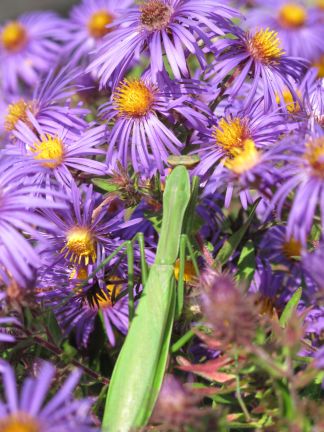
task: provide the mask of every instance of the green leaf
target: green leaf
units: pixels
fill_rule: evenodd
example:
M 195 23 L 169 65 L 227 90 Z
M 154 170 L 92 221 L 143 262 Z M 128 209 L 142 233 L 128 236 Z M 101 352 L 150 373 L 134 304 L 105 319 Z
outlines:
M 285 327 L 286 325 L 293 313 L 297 309 L 302 293 L 302 289 L 300 286 L 295 292 L 292 296 L 288 303 L 286 305 L 281 315 L 279 320 L 281 327 Z
M 110 180 L 102 178 L 94 178 L 96 179 L 92 179 L 92 183 L 100 189 L 101 189 L 106 192 L 113 192 L 117 191 L 118 187 L 112 183 L 111 182 Z
M 247 220 L 239 230 L 233 234 L 230 238 L 226 240 L 222 247 L 219 251 L 216 257 L 216 261 L 220 262 L 222 265 L 226 264 L 229 259 L 233 254 L 239 245 L 241 241 L 252 221 L 257 207 L 261 199 L 262 198 L 258 198 L 255 202 L 252 207 L 249 215 Z
M 47 322 L 47 326 L 49 330 L 51 337 L 55 343 L 58 347 L 61 343 L 63 339 L 63 335 L 61 330 L 58 324 L 55 316 L 53 312 L 52 311 L 48 311 Z
M 238 262 L 238 269 L 237 280 L 240 282 L 244 281 L 250 284 L 253 278 L 255 271 L 256 264 L 255 259 L 255 251 L 253 242 L 250 239 L 243 248 Z

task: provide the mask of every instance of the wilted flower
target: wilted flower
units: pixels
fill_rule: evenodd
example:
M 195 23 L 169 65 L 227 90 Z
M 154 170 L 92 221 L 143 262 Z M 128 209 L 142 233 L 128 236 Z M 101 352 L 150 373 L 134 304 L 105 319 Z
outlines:
M 200 281 L 203 292 L 202 295 L 202 309 L 206 320 L 212 329 L 212 335 L 224 347 L 230 344 L 236 344 L 240 346 L 248 346 L 251 342 L 254 336 L 257 323 L 257 317 L 253 309 L 253 305 L 249 300 L 236 285 L 233 279 L 229 275 L 221 274 L 210 268 L 201 274 Z
M 166 430 L 181 430 L 186 425 L 198 427 L 199 422 L 199 418 L 206 414 L 206 410 L 199 409 L 198 405 L 200 398 L 187 388 L 176 378 L 172 375 L 167 374 L 164 379 L 160 394 L 151 418 L 151 423 L 155 424 L 156 423 Z

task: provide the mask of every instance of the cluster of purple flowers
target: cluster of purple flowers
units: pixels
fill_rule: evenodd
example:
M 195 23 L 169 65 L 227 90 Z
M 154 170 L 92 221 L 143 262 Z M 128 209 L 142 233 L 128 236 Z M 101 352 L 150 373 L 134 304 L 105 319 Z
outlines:
M 224 219 L 233 208 L 238 214 L 259 199 L 254 246 L 257 263 L 250 291 L 258 294 L 263 302 L 279 311 L 300 285 L 304 287 L 300 309 L 310 308 L 309 332 L 316 334 L 314 341 L 320 340 L 324 330 L 324 313 L 320 302 L 324 287 L 323 255 L 324 203 L 324 2 L 311 7 L 306 2 L 282 0 L 266 2 L 217 2 L 213 0 L 145 0 L 137 4 L 131 0 L 83 0 L 72 8 L 68 19 L 51 12 L 26 13 L 15 20 L 6 22 L 0 27 L 0 278 L 0 343 L 15 343 L 8 326 L 21 324 L 11 312 L 9 298 L 13 285 L 22 293 L 32 293 L 41 311 L 52 310 L 65 337 L 74 337 L 76 346 L 86 351 L 98 318 L 102 320 L 110 346 L 116 345 L 117 337 L 126 334 L 128 329 L 127 260 L 120 252 L 104 268 L 100 264 L 127 240 L 140 231 L 144 232 L 147 244 L 153 251 L 158 237 L 150 221 L 145 218 L 156 202 L 144 194 L 131 213 L 126 202 L 118 193 L 118 181 L 113 193 L 105 195 L 96 185 L 95 178 L 114 179 L 122 170 L 136 174 L 146 189 L 157 179 L 162 186 L 170 168 L 170 156 L 200 157 L 190 173 L 200 180 L 199 219 L 201 223 L 198 239 L 209 248 L 212 259 L 227 236 Z M 15 387 L 13 372 L 4 362 L 0 367 L 4 382 L 6 401 L 0 403 L 0 430 L 44 431 L 93 430 L 87 415 L 92 401 L 66 403 L 77 381 L 77 375 L 72 375 L 57 394 L 42 408 L 54 371 L 47 363 L 42 365 L 35 378 L 26 380 L 19 400 Z M 140 273 L 139 254 L 135 252 L 135 272 Z M 235 256 L 229 270 L 235 273 Z

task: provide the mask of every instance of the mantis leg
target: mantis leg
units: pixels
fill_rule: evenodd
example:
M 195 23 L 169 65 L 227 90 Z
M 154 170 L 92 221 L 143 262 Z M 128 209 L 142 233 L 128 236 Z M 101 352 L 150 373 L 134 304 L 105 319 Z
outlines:
M 128 298 L 129 320 L 129 326 L 130 326 L 134 316 L 134 254 L 133 245 L 131 241 L 130 240 L 127 244 L 127 252 L 128 274 Z

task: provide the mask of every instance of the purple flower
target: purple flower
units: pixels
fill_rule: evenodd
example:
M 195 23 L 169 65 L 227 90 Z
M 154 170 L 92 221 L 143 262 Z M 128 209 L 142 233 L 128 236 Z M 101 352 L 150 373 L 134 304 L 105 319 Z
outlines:
M 32 181 L 36 184 L 41 185 L 46 184 L 52 185 L 56 182 L 61 185 L 70 187 L 74 180 L 72 174 L 75 170 L 96 175 L 103 175 L 106 170 L 106 165 L 98 161 L 90 158 L 92 156 L 101 155 L 105 152 L 97 147 L 105 142 L 105 125 L 90 127 L 81 134 L 81 136 L 70 134 L 68 129 L 57 126 L 56 134 L 49 132 L 34 119 L 32 123 L 33 130 L 24 123 L 19 121 L 16 126 L 15 137 L 20 141 L 7 146 L 3 153 L 16 158 L 17 164 L 29 164 L 34 167 L 37 171 L 32 177 Z
M 216 119 L 215 123 L 211 129 L 205 129 L 194 143 L 201 147 L 196 151 L 200 155 L 201 161 L 195 171 L 198 175 L 205 177 L 209 172 L 216 176 L 222 169 L 222 165 L 226 159 L 235 157 L 239 151 L 243 149 L 248 140 L 252 140 L 257 149 L 268 148 L 274 144 L 281 134 L 287 131 L 287 127 L 284 123 L 283 116 L 275 112 L 264 112 L 262 108 L 262 100 L 260 100 L 244 110 L 240 107 L 233 109 L 226 107 L 221 112 L 218 110 L 217 114 L 222 116 Z
M 252 75 L 252 84 L 250 92 L 247 96 L 245 106 L 249 107 L 255 98 L 258 88 L 261 87 L 264 93 L 264 106 L 265 112 L 272 107 L 277 107 L 279 101 L 284 110 L 286 106 L 283 93 L 287 88 L 293 97 L 293 101 L 298 101 L 298 96 L 292 84 L 291 80 L 299 82 L 306 71 L 307 62 L 303 60 L 286 56 L 277 33 L 269 28 L 263 29 L 250 33 L 236 27 L 232 28 L 233 38 L 218 39 L 214 45 L 215 53 L 215 60 L 206 76 L 211 78 L 213 84 L 218 85 L 227 77 L 230 72 L 235 70 L 231 78 L 231 82 L 224 94 L 233 98 L 238 94 L 247 78 Z
M 301 256 L 303 248 L 301 242 L 297 240 L 292 237 L 287 237 L 286 232 L 286 228 L 283 226 L 276 226 L 270 228 L 266 233 L 260 244 L 261 253 L 262 253 L 275 264 L 280 264 L 285 265 L 292 271 L 295 267 L 295 269 L 300 268 L 300 264 L 299 260 Z
M 55 14 L 50 12 L 35 12 L 33 13 L 27 13 L 21 16 L 15 21 L 7 22 L 0 30 L 0 67 L 3 86 L 6 92 L 11 92 L 17 94 L 20 88 L 20 84 L 26 84 L 31 87 L 37 84 L 41 74 L 49 71 L 52 66 L 57 62 L 60 54 L 60 47 L 59 42 L 64 40 L 66 36 L 66 25 L 64 21 Z
M 93 427 L 93 423 L 91 419 L 90 409 L 93 402 L 89 399 L 74 400 L 72 393 L 80 378 L 81 372 L 76 370 L 70 374 L 57 393 L 49 400 L 46 398 L 48 393 L 51 388 L 53 379 L 55 375 L 55 368 L 49 363 L 43 362 L 40 367 L 36 377 L 26 379 L 23 384 L 19 394 L 13 368 L 6 362 L 0 361 L 0 371 L 3 377 L 3 389 L 5 400 L 0 401 L 0 430 L 4 431 L 53 432 L 73 432 L 77 430 L 81 432 L 90 432 L 99 431 L 99 429 Z
M 107 336 L 109 343 L 114 347 L 116 339 L 114 329 L 124 335 L 128 332 L 128 297 L 124 295 L 120 298 L 119 297 L 125 293 L 125 280 L 127 284 L 126 273 L 120 270 L 125 268 L 125 264 L 114 262 L 109 269 L 115 272 L 111 275 L 108 274 L 103 277 L 103 271 L 98 275 L 84 284 L 87 275 L 85 271 L 81 269 L 72 271 L 71 276 L 76 278 L 66 283 L 61 284 L 59 288 L 53 288 L 58 283 L 57 272 L 52 274 L 52 282 L 47 274 L 47 281 L 40 281 L 42 286 L 39 298 L 43 302 L 54 311 L 58 321 L 67 336 L 74 330 L 75 332 L 76 342 L 79 347 L 85 347 L 88 345 L 90 336 L 94 329 L 96 318 L 101 317 Z M 119 268 L 115 270 L 117 264 Z
M 206 116 L 200 112 L 198 108 L 204 109 L 203 105 L 196 101 L 197 109 L 195 103 L 189 94 L 180 94 L 188 91 L 188 87 L 194 86 L 195 82 L 186 83 L 184 90 L 180 85 L 175 85 L 170 89 L 166 88 L 162 90 L 148 79 L 135 80 L 131 81 L 124 79 L 113 93 L 111 101 L 103 105 L 100 111 L 103 117 L 109 121 L 115 119 L 115 123 L 108 135 L 109 146 L 107 156 L 107 161 L 112 160 L 115 150 L 117 150 L 117 158 L 125 167 L 131 161 L 135 171 L 139 171 L 145 175 L 151 175 L 157 168 L 161 173 L 164 168 L 164 164 L 170 154 L 179 154 L 183 145 L 171 130 L 161 121 L 159 117 L 170 119 L 171 110 L 182 116 L 194 127 L 199 128 L 206 120 Z M 196 91 L 200 91 L 199 86 Z
M 78 134 L 87 127 L 87 123 L 84 117 L 90 112 L 79 104 L 75 106 L 72 105 L 71 98 L 80 87 L 74 83 L 82 75 L 80 70 L 71 68 L 71 64 L 61 69 L 56 73 L 55 69 L 51 70 L 35 89 L 31 97 L 16 96 L 10 100 L 10 103 L 5 111 L 3 121 L 5 130 L 14 134 L 18 122 L 22 121 L 32 129 L 35 121 L 48 132 L 55 134 L 58 127 L 68 128 L 71 133 Z
M 33 277 L 33 269 L 38 268 L 41 264 L 40 258 L 33 247 L 27 236 L 32 236 L 37 239 L 41 238 L 37 228 L 52 230 L 56 227 L 44 217 L 35 212 L 35 210 L 47 208 L 61 208 L 65 205 L 62 199 L 63 195 L 31 185 L 27 183 L 23 184 L 16 179 L 22 176 L 21 169 L 26 173 L 26 167 L 11 169 L 2 161 L 0 180 L 1 197 L 0 220 L 0 266 L 4 272 L 10 275 L 19 285 L 24 286 L 27 280 Z M 46 194 L 49 199 L 42 198 Z M 56 201 L 52 198 L 56 196 Z
M 319 135 L 307 136 L 306 139 L 297 135 L 287 137 L 282 144 L 282 157 L 277 159 L 286 163 L 281 168 L 282 185 L 279 186 L 272 200 L 270 210 L 276 207 L 278 212 L 278 216 L 281 217 L 282 210 L 287 201 L 290 194 L 295 191 L 293 201 L 289 213 L 287 225 L 287 238 L 293 238 L 306 246 L 307 237 L 312 227 L 315 214 L 319 207 L 321 211 L 322 228 L 324 225 L 324 181 L 323 177 L 324 163 L 324 135 Z M 287 150 L 291 151 L 287 155 Z
M 324 52 L 322 41 L 324 37 L 324 25 L 317 19 L 319 18 L 299 2 L 293 2 L 285 0 L 281 0 L 275 7 L 266 5 L 261 8 L 257 8 L 252 11 L 248 17 L 247 25 L 251 28 L 252 25 L 255 28 L 268 27 L 278 32 L 280 38 L 284 49 L 289 56 L 302 57 L 312 61 L 318 58 L 320 54 Z
M 324 247 L 322 243 L 313 253 L 304 254 L 302 258 L 302 264 L 305 270 L 309 276 L 313 279 L 320 289 L 324 291 L 324 269 L 323 265 L 324 255 Z
M 226 6 L 218 4 L 210 0 L 165 0 L 146 0 L 142 5 L 131 8 L 111 24 L 112 30 L 104 39 L 87 71 L 95 71 L 100 78 L 101 86 L 105 86 L 114 73 L 114 83 L 120 81 L 134 57 L 136 51 L 150 50 L 150 66 L 153 79 L 157 81 L 157 75 L 164 70 L 163 54 L 165 54 L 175 78 L 180 78 L 189 75 L 186 58 L 189 53 L 195 55 L 201 67 L 206 67 L 205 53 L 200 44 L 201 40 L 207 48 L 211 46 L 211 40 L 214 36 L 224 34 L 223 28 L 225 21 L 239 15 L 236 11 Z
M 50 234 L 46 235 L 46 244 L 41 253 L 52 254 L 52 262 L 49 262 L 50 267 L 53 262 L 61 262 L 67 265 L 73 263 L 77 266 L 84 267 L 95 264 L 100 264 L 104 258 L 114 251 L 120 243 L 119 239 L 119 235 L 123 229 L 138 223 L 140 219 L 132 219 L 124 223 L 124 212 L 116 198 L 113 202 L 104 201 L 101 195 L 93 191 L 93 187 L 84 185 L 79 188 L 72 182 L 70 193 L 69 191 L 67 195 L 69 201 L 69 205 L 66 209 L 48 210 L 45 212 L 47 219 L 55 224 L 57 228 L 57 232 L 54 236 Z
M 82 0 L 81 4 L 77 5 L 73 7 L 70 14 L 69 27 L 70 31 L 69 38 L 65 45 L 65 49 L 74 63 L 78 63 L 83 60 L 87 61 L 90 53 L 96 48 L 101 45 L 104 36 L 112 31 L 111 27 L 106 28 L 113 23 L 120 14 L 120 12 L 131 4 L 132 0 L 103 0 Z

